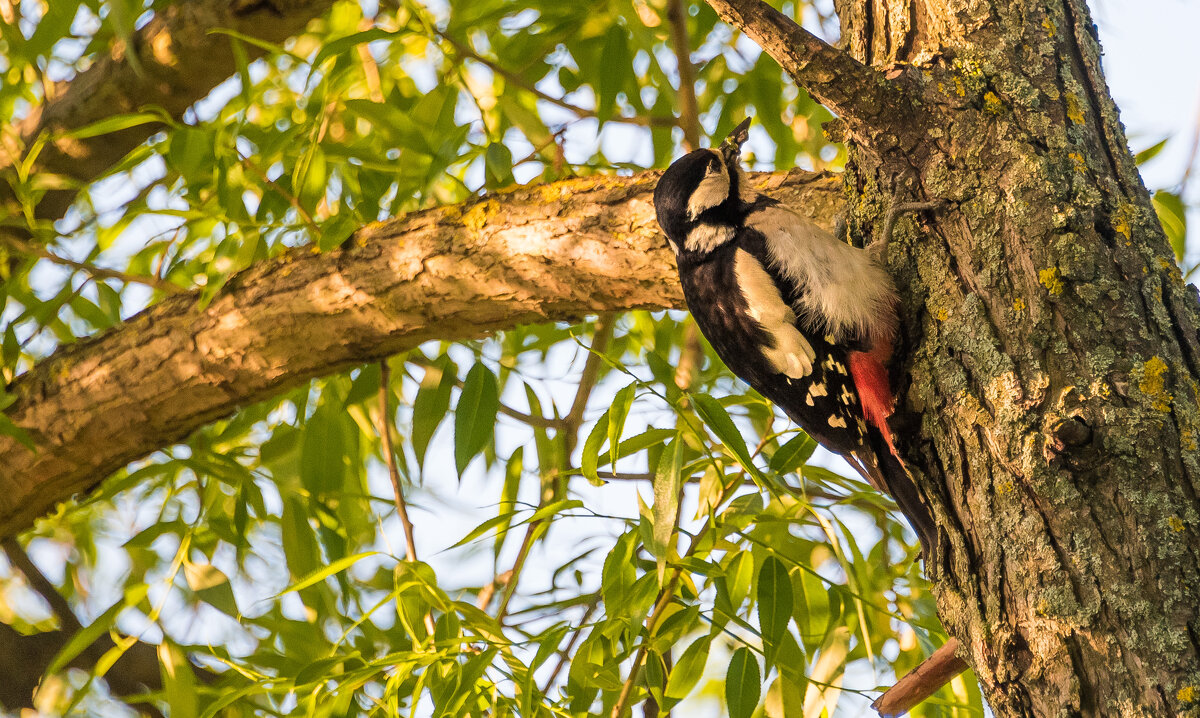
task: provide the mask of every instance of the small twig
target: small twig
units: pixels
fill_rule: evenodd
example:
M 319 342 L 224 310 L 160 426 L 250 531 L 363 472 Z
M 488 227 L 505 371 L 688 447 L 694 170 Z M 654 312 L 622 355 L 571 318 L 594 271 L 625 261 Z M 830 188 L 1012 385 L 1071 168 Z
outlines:
M 582 425 L 588 400 L 599 376 L 599 371 L 603 362 L 603 356 L 613 335 L 616 316 L 615 312 L 605 312 L 598 317 L 595 327 L 593 339 L 589 352 L 572 405 L 562 422 L 562 429 L 566 446 L 565 456 L 570 457 L 577 441 L 578 428 Z
M 598 380 L 603 355 L 613 334 L 616 316 L 612 311 L 600 315 L 596 323 L 592 343 L 571 408 L 559 423 L 557 434 L 562 437 L 564 448 L 563 456 L 569 459 L 577 442 L 579 428 L 583 422 L 588 399 Z M 534 535 L 545 521 L 539 520 L 530 523 L 527 528 L 517 557 L 511 569 L 509 578 L 496 615 L 496 622 L 502 624 L 510 601 L 515 592 L 523 565 L 532 547 Z M 544 505 L 549 493 L 544 489 L 538 506 Z M 560 467 L 555 467 L 551 473 L 556 475 Z
M 1191 142 L 1186 162 L 1184 165 L 1184 171 L 1177 188 L 1179 197 L 1184 197 L 1195 167 L 1197 157 L 1200 152 L 1200 105 L 1198 105 L 1196 114 L 1193 124 Z
M 512 574 L 511 570 L 498 575 L 490 582 L 481 588 L 476 601 L 476 606 L 481 610 L 485 610 L 494 596 L 497 586 L 505 585 L 511 580 Z
M 401 478 L 393 447 L 391 435 L 392 423 L 388 400 L 390 389 L 390 368 L 386 359 L 380 362 L 381 373 L 380 380 L 380 427 L 379 431 L 394 493 L 395 507 L 404 531 L 406 546 L 406 559 L 411 562 L 419 561 L 416 550 L 414 526 L 410 520 L 401 484 Z M 431 639 L 435 630 L 432 614 L 427 612 L 424 617 L 425 626 Z
M 961 644 L 956 638 L 950 638 L 943 646 L 938 649 L 927 659 L 907 674 L 870 706 L 885 718 L 902 715 L 937 692 L 942 686 L 969 668 L 968 664 L 955 654 Z
M 23 241 L 6 233 L 1 233 L 0 239 L 6 246 L 19 253 L 35 256 L 60 265 L 84 272 L 97 279 L 116 279 L 124 282 L 149 286 L 169 294 L 185 294 L 188 290 L 162 279 L 131 274 L 116 270 L 96 266 L 57 255 L 41 247 Z
M 507 576 L 505 587 L 495 618 L 497 624 L 503 625 L 503 621 L 507 613 L 508 606 L 515 592 L 518 578 L 532 546 L 534 533 L 544 521 L 540 520 L 531 523 L 526 531 L 517 557 L 514 561 L 512 567 L 506 572 L 497 576 L 497 581 L 502 576 Z
M 534 95 L 539 99 L 569 111 L 581 117 L 598 118 L 597 110 L 584 108 L 557 97 L 547 94 L 526 81 L 518 74 L 479 54 L 456 39 L 440 31 L 434 27 L 427 27 L 429 31 L 450 45 L 461 58 L 469 59 L 484 65 L 513 85 Z M 626 122 L 647 126 L 672 126 L 676 124 L 674 118 L 663 118 L 635 115 L 631 117 L 617 117 L 613 121 Z
M 646 639 L 640 645 L 618 698 L 610 714 L 610 718 L 621 718 L 627 709 L 633 687 L 641 668 L 645 661 L 648 650 L 649 640 L 661 619 L 664 610 L 671 602 L 674 596 L 674 590 L 683 571 L 679 568 L 674 568 L 670 578 L 660 591 L 659 596 L 646 623 Z M 690 554 L 711 525 L 711 519 L 696 535 L 686 555 Z
M 581 618 L 577 630 L 573 631 L 566 646 L 559 651 L 559 658 L 552 672 L 545 683 L 541 693 L 546 694 L 554 684 L 557 677 L 568 660 L 571 652 L 581 636 L 591 617 L 600 605 L 600 595 L 596 594 Z
M 667 11 L 668 21 L 671 25 L 673 50 L 676 58 L 679 77 L 680 125 L 683 129 L 686 148 L 690 151 L 699 148 L 700 134 L 700 125 L 697 99 L 695 93 L 695 69 L 690 58 L 690 45 L 687 29 L 687 14 L 684 0 L 669 0 Z
M 264 183 L 273 189 L 288 201 L 314 233 L 319 233 L 319 228 L 313 218 L 294 195 L 269 178 L 267 174 L 252 160 L 248 157 L 242 156 L 239 151 L 238 155 L 242 164 L 249 169 Z
M 414 528 L 409 516 L 401 482 L 401 478 L 393 449 L 391 434 L 392 424 L 388 398 L 390 390 L 390 369 L 386 359 L 380 362 L 381 374 L 381 382 L 379 399 L 381 416 L 379 431 L 394 493 L 395 506 L 404 531 L 406 544 L 407 560 L 418 561 L 414 535 Z
M 31 588 L 41 596 L 49 605 L 64 631 L 69 634 L 79 630 L 82 626 L 69 604 L 57 589 L 33 562 L 16 538 L 10 537 L 3 540 L 2 547 L 10 563 L 24 575 Z
M 610 714 L 610 718 L 622 718 L 628 706 L 631 694 L 641 668 L 645 661 L 650 641 L 666 607 L 670 604 L 683 570 L 681 567 L 674 567 L 666 584 L 660 590 L 658 598 L 646 622 L 646 640 L 641 641 L 628 675 L 622 686 L 618 699 Z M 704 523 L 694 535 L 683 557 L 688 557 L 693 554 L 713 526 L 713 514 L 710 514 Z M 718 506 L 728 494 L 734 484 L 722 486 L 716 502 Z
M 618 473 L 603 471 L 596 471 L 597 478 L 608 480 L 635 481 L 655 481 L 656 475 L 652 473 Z
M 504 404 L 500 403 L 498 408 L 499 412 L 514 419 L 526 424 L 543 428 L 559 428 L 562 422 L 559 420 L 527 414 Z

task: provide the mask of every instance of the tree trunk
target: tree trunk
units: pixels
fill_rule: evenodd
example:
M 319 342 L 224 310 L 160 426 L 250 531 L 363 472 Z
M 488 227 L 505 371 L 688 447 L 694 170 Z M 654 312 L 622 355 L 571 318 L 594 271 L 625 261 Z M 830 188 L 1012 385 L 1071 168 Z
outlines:
M 851 160 L 847 179 L 859 218 L 875 218 L 891 198 L 945 199 L 948 208 L 925 216 L 928 230 L 894 243 L 889 260 L 904 295 L 905 348 L 901 401 L 908 437 L 902 447 L 938 517 L 943 534 L 938 555 L 926 561 L 944 623 L 966 646 L 985 695 L 998 716 L 1159 716 L 1200 714 L 1200 466 L 1197 461 L 1200 348 L 1196 291 L 1184 284 L 1139 175 L 1100 70 L 1100 48 L 1084 1 L 839 1 L 845 50 L 901 87 L 907 102 L 866 134 L 850 123 Z

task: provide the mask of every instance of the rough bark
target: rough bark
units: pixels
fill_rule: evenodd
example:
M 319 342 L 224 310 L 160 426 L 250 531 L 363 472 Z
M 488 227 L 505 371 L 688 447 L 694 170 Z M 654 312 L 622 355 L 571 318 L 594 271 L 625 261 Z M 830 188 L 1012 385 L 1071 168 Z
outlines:
M 474 338 L 525 323 L 574 320 L 599 311 L 683 306 L 674 263 L 654 219 L 651 197 L 657 171 L 626 178 L 606 177 L 571 180 L 501 193 L 471 203 L 426 211 L 363 228 L 340 249 L 322 255 L 304 247 L 240 273 L 206 306 L 195 293 L 168 298 L 106 334 L 64 348 L 21 377 L 7 390 L 18 398 L 6 413 L 35 438 L 35 453 L 8 437 L 0 436 L 0 536 L 11 536 L 64 499 L 88 488 L 127 463 L 180 440 L 204 424 L 312 378 L 410 349 L 425 341 Z M 797 172 L 754 176 L 758 186 L 821 221 L 834 217 L 838 191 L 832 176 Z
M 894 193 L 949 202 L 948 208 L 927 216 L 927 231 L 893 245 L 889 263 L 903 287 L 905 338 L 901 419 L 909 427 L 901 447 L 938 517 L 943 540 L 926 567 L 935 584 L 942 621 L 963 644 L 996 716 L 1163 716 L 1200 714 L 1200 465 L 1197 460 L 1200 313 L 1194 288 L 1184 285 L 1129 150 L 1100 70 L 1095 32 L 1083 0 L 871 0 L 838 2 L 845 46 L 859 61 L 877 66 L 907 99 L 895 115 L 849 106 L 842 113 L 875 117 L 872 134 L 854 133 L 848 178 L 857 218 L 874 218 Z M 792 58 L 781 52 L 775 56 L 788 71 Z M 735 0 L 731 6 L 758 6 L 757 0 Z
M 309 21 L 332 5 L 332 0 L 194 0 L 165 6 L 133 37 L 133 49 L 119 44 L 110 55 L 96 58 L 89 68 L 69 81 L 51 86 L 46 99 L 17 127 L 20 142 L 8 141 L 0 144 L 0 173 L 17 164 L 43 132 L 50 140 L 39 152 L 33 171 L 62 176 L 65 187 L 48 191 L 38 203 L 37 217 L 52 220 L 59 219 L 76 196 L 76 187 L 83 186 L 110 171 L 124 156 L 163 126 L 155 121 L 94 137 L 68 138 L 63 135 L 119 113 L 130 113 L 156 107 L 178 121 L 194 103 L 237 72 L 237 67 L 232 38 L 209 34 L 213 29 L 226 29 L 275 45 L 302 31 Z M 9 183 L 0 183 L 0 210 L 15 201 Z M 251 43 L 242 43 L 248 60 L 258 58 L 265 51 Z

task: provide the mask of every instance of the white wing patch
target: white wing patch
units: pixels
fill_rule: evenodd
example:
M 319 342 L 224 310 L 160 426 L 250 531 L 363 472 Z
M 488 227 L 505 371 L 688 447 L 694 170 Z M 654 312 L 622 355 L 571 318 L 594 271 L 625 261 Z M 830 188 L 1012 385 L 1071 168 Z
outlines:
M 827 341 L 835 344 L 853 335 L 870 337 L 872 343 L 890 343 L 896 332 L 896 291 L 890 277 L 869 252 L 848 245 L 805 218 L 782 206 L 769 206 L 747 217 L 746 225 L 761 232 L 766 239 L 766 246 L 773 267 L 806 290 L 794 310 L 803 318 L 819 324 L 813 329 L 828 332 Z
M 718 158 L 716 171 L 710 168 L 689 199 L 687 210 L 690 219 L 694 220 L 705 211 L 721 204 L 729 197 L 730 189 L 730 180 L 724 163 L 716 152 L 712 152 Z
M 702 223 L 695 226 L 688 234 L 685 240 L 685 246 L 690 251 L 706 253 L 733 239 L 735 235 L 735 229 L 731 226 Z
M 735 256 L 735 277 L 748 307 L 748 314 L 773 338 L 774 347 L 761 347 L 765 357 L 776 371 L 792 379 L 803 378 L 811 373 L 815 352 L 804 336 L 795 326 L 796 317 L 791 307 L 785 302 L 771 277 L 757 259 L 744 250 L 739 249 Z

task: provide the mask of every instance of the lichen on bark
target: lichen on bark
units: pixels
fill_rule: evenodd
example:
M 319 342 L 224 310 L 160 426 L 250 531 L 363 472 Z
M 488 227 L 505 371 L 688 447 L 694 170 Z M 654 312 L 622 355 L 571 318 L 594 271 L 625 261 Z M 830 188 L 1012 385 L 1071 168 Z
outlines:
M 1198 309 L 1194 289 L 1185 286 L 1150 205 L 1099 69 L 1099 48 L 1086 6 L 1079 0 L 1056 2 L 839 2 L 845 47 L 859 60 L 882 67 L 921 108 L 920 123 L 893 126 L 901 152 L 852 145 L 848 189 L 861 231 L 870 232 L 877 210 L 895 192 L 950 201 L 950 207 L 901 234 L 889 262 L 903 288 L 907 386 L 902 409 L 918 432 L 904 447 L 939 515 L 946 539 L 940 556 L 928 563 L 944 623 L 966 646 L 990 705 L 1000 716 L 1149 716 L 1194 714 L 1200 655 L 1197 607 L 1200 603 L 1200 512 L 1196 450 Z

